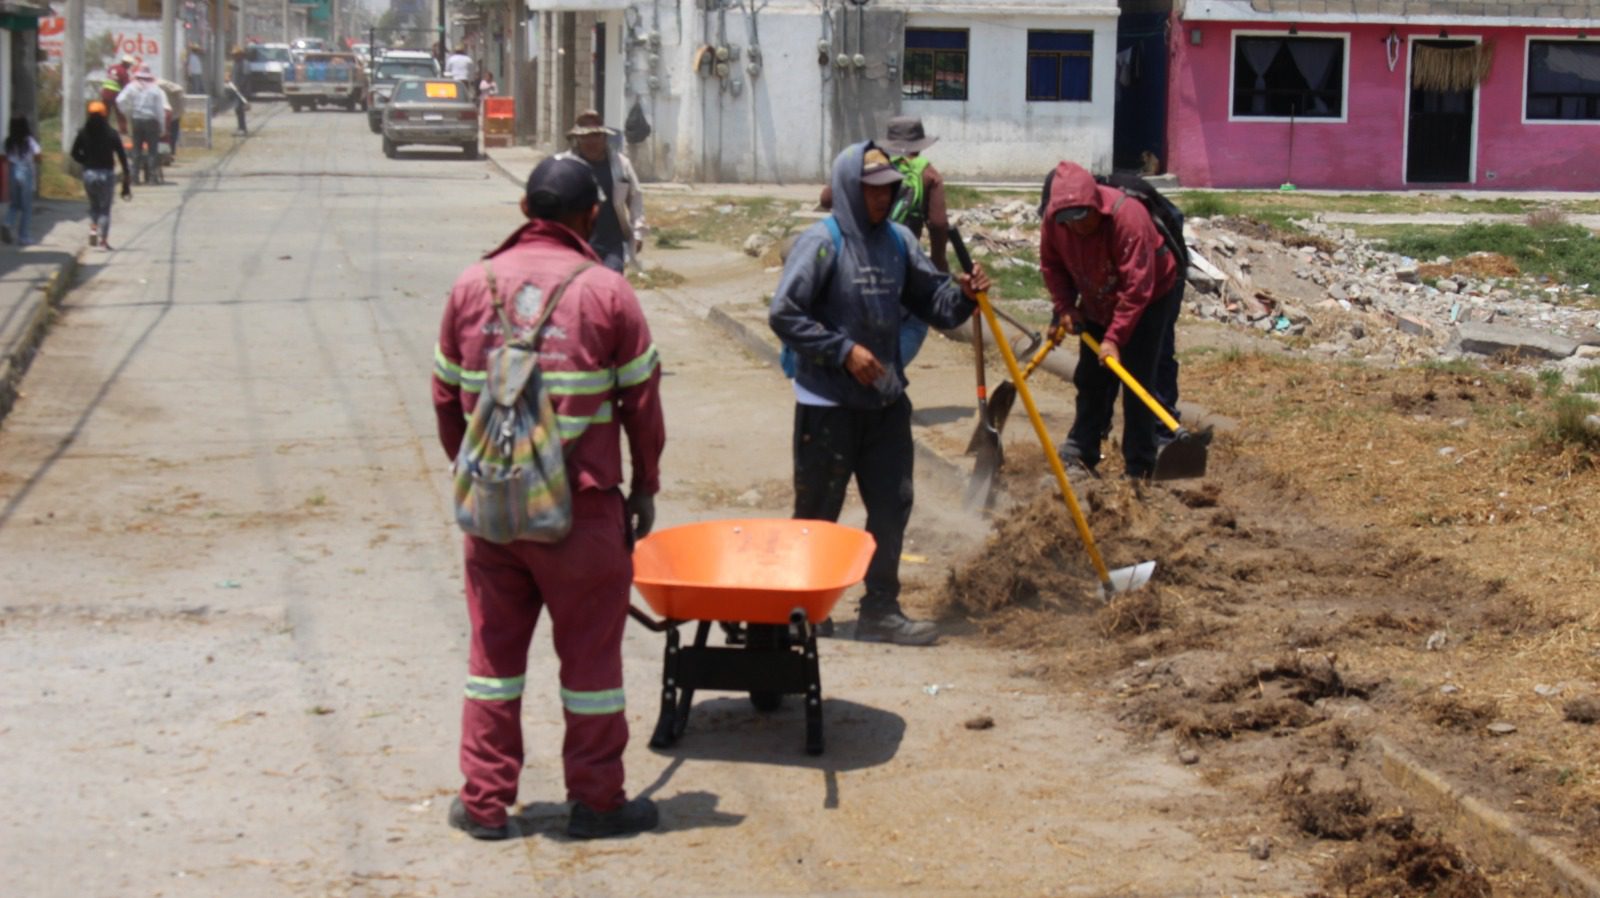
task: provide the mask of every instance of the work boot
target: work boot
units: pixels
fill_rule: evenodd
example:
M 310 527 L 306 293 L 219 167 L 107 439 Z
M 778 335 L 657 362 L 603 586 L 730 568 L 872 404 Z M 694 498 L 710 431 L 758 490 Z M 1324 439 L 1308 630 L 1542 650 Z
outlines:
M 925 646 L 933 644 L 939 637 L 938 627 L 933 623 L 926 621 L 913 621 L 897 610 L 885 614 L 872 616 L 862 615 L 857 622 L 856 637 L 859 642 L 885 642 L 898 645 L 913 646 Z
M 448 813 L 448 822 L 450 826 L 466 833 L 474 839 L 489 841 L 505 840 L 521 834 L 509 820 L 498 827 L 493 827 L 482 824 L 472 818 L 458 795 L 453 800 Z
M 575 802 L 570 815 L 567 832 L 570 837 L 577 839 L 594 839 L 627 836 L 655 829 L 659 823 L 659 814 L 654 802 L 647 798 L 639 797 L 628 801 L 619 807 L 607 812 L 597 812 L 582 802 Z

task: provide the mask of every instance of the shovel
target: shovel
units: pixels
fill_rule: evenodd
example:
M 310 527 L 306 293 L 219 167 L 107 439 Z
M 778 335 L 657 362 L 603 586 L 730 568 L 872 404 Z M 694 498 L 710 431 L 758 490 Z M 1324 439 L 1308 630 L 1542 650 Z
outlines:
M 973 320 L 972 325 L 972 337 L 975 357 L 978 418 L 976 430 L 967 451 L 976 456 L 973 473 L 967 488 L 963 505 L 969 511 L 989 508 L 992 501 L 995 477 L 1003 463 L 1003 452 L 998 431 L 991 421 L 987 397 L 985 370 L 983 355 L 983 329 L 979 320 Z
M 1015 401 L 1015 386 L 1008 381 L 1001 384 L 988 399 L 989 414 L 986 419 L 980 420 L 969 442 L 966 453 L 970 455 L 976 454 L 980 443 L 985 439 L 984 430 L 991 429 L 997 434 L 1003 431 L 1006 420 Z M 1048 349 L 1039 349 L 1044 342 L 1043 336 L 997 308 L 996 314 L 1017 329 L 1023 331 L 1028 340 L 1027 347 L 1014 353 L 1019 356 L 1032 356 L 1031 360 L 1024 374 L 1025 378 L 1063 338 L 1058 335 L 1052 335 Z M 975 318 L 972 323 L 975 330 L 980 322 Z M 1001 332 L 997 337 L 1005 336 Z
M 991 419 L 994 428 L 998 433 L 1003 430 L 1017 395 L 1016 385 L 1009 380 L 998 386 L 990 398 L 989 406 Z M 1065 330 L 1059 326 L 1049 334 L 1048 341 L 1033 354 L 1021 375 L 1025 381 L 1064 338 Z
M 1114 594 L 1138 589 L 1149 581 L 1155 570 L 1155 561 L 1148 561 L 1112 571 L 1108 569 L 1096 545 L 1086 519 L 1069 484 L 1064 466 L 1042 419 L 1010 346 L 1004 341 L 997 341 L 1008 371 L 1027 412 L 1056 481 L 1099 580 L 1101 599 L 1108 602 Z M 951 241 L 963 270 L 971 273 L 972 263 L 959 230 L 951 229 Z M 999 331 L 999 321 L 985 291 L 976 295 L 979 307 L 990 328 Z
M 1139 398 L 1149 409 L 1173 434 L 1173 439 L 1157 449 L 1156 462 L 1150 478 L 1154 481 L 1199 478 L 1205 476 L 1208 459 L 1208 448 L 1214 436 L 1210 426 L 1196 434 L 1183 427 L 1116 359 L 1107 359 L 1106 364 L 1121 380 L 1127 389 Z M 1099 356 L 1101 344 L 1086 331 L 1079 335 L 1089 350 Z M 997 404 L 1000 390 L 996 389 Z

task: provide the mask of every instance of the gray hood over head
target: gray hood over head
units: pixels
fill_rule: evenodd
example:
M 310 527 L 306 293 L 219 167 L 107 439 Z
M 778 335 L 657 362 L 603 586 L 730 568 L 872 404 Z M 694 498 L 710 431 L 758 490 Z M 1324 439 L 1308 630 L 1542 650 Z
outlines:
M 868 220 L 861 180 L 864 156 L 875 145 L 865 141 L 846 148 L 835 160 L 832 178 L 833 214 L 841 238 L 837 247 L 825 221 L 803 231 L 791 250 L 769 311 L 769 326 L 797 356 L 796 382 L 812 394 L 842 406 L 867 409 L 883 408 L 899 400 L 906 386 L 899 348 L 899 329 L 908 313 L 939 329 L 954 327 L 969 318 L 975 306 L 948 275 L 936 270 L 909 229 L 888 221 L 875 225 Z M 844 360 L 858 343 L 872 352 L 890 373 L 877 384 L 864 387 L 844 367 Z

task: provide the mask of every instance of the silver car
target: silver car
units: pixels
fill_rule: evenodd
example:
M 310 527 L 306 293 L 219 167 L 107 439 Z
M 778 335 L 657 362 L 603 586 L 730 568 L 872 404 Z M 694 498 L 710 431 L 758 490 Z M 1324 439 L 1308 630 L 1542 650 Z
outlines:
M 383 109 L 383 151 L 388 158 L 395 158 L 399 147 L 409 145 L 459 146 L 469 160 L 478 156 L 478 107 L 462 82 L 439 78 L 401 78 L 396 83 L 393 95 Z

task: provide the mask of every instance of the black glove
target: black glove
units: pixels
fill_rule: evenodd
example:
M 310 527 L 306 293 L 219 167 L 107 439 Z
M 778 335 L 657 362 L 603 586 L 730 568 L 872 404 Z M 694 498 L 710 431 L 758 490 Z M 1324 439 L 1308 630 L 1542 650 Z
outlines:
M 655 518 L 655 506 L 653 496 L 635 491 L 627 497 L 625 504 L 629 530 L 634 540 L 642 539 L 652 531 Z

